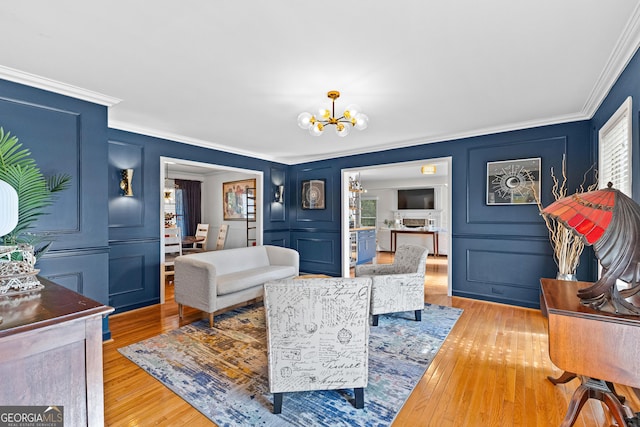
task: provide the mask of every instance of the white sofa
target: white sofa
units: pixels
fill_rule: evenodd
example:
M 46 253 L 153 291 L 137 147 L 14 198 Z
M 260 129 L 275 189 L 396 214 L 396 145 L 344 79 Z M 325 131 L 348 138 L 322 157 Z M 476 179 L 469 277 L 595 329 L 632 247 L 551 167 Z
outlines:
M 214 311 L 256 299 L 263 296 L 263 285 L 268 281 L 292 278 L 299 274 L 299 254 L 295 250 L 281 247 L 265 245 L 216 251 L 211 251 L 180 256 L 175 259 L 174 285 L 175 289 L 175 300 L 179 305 L 179 314 L 182 318 L 183 306 L 196 308 L 208 314 L 210 326 L 213 326 Z

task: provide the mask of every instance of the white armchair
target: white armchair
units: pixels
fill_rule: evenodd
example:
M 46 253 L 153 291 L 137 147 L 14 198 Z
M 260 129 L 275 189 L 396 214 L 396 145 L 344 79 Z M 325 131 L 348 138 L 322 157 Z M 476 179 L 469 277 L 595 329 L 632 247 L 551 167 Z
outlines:
M 375 264 L 359 265 L 355 267 L 355 277 L 372 277 L 371 313 L 373 317 L 372 325 L 377 327 L 379 314 L 407 311 L 415 311 L 415 317 L 417 321 L 421 321 L 421 315 L 424 308 L 424 282 L 428 249 L 418 245 L 402 245 L 397 248 L 393 264 Z
M 281 413 L 283 393 L 288 392 L 354 388 L 355 407 L 361 410 L 364 406 L 364 389 L 368 381 L 368 361 L 369 315 L 371 284 L 371 278 L 305 278 L 267 282 L 264 286 L 264 303 L 266 315 L 268 360 L 269 391 L 274 394 L 274 413 Z

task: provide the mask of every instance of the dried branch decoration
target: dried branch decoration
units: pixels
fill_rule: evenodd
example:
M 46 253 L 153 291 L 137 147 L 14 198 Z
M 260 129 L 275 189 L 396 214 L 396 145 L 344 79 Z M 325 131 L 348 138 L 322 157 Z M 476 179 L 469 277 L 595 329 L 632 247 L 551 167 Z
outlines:
M 575 275 L 580 260 L 580 256 L 585 246 L 581 237 L 575 234 L 559 221 L 543 215 L 542 216 L 549 233 L 549 237 L 554 253 L 554 258 L 560 275 Z M 566 159 L 563 154 L 561 179 L 555 176 L 553 166 L 551 169 L 551 177 L 553 181 L 552 194 L 556 201 L 567 196 L 567 190 Z M 597 172 L 593 165 L 585 172 L 582 182 L 576 192 L 577 194 L 595 190 L 598 186 Z M 534 198 L 540 212 L 544 209 L 540 199 L 540 195 L 536 193 L 535 185 L 533 189 Z M 594 177 L 594 182 L 585 187 L 588 174 L 593 171 Z

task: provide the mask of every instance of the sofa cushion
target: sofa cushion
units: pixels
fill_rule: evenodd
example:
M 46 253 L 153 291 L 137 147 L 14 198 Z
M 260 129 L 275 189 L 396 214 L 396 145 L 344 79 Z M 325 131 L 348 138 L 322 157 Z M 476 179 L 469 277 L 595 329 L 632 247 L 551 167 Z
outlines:
M 221 276 L 237 272 L 242 272 L 249 269 L 270 266 L 269 258 L 266 249 L 262 246 L 254 247 L 238 248 L 216 251 L 210 251 L 186 255 L 187 256 L 205 262 L 211 263 L 216 267 L 216 276 Z
M 271 266 L 258 267 L 235 272 L 222 275 L 217 277 L 217 294 L 220 296 L 244 290 L 264 283 L 271 280 L 276 280 L 290 278 L 296 275 L 296 269 L 292 266 L 284 266 L 277 265 Z

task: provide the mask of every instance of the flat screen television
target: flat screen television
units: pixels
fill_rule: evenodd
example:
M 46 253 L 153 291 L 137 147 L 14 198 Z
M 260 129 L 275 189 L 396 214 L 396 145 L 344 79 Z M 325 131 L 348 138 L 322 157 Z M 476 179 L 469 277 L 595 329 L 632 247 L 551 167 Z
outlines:
M 397 198 L 398 202 L 398 210 L 407 209 L 435 209 L 435 203 L 434 188 L 420 188 L 418 189 L 399 189 Z

